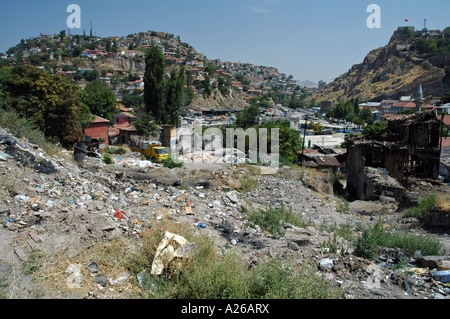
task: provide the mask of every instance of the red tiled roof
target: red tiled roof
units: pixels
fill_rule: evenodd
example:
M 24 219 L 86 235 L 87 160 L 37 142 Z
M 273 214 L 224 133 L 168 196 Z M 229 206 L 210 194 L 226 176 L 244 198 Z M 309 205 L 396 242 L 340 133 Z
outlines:
M 91 124 L 94 123 L 109 123 L 109 120 L 103 118 L 98 116 L 95 116 L 95 118 L 91 123 Z
M 415 102 L 401 102 L 399 103 L 392 106 L 395 107 L 412 108 L 413 108 L 417 107 Z M 422 104 L 422 109 L 429 109 L 438 108 L 440 107 L 428 104 L 424 104 L 423 106 Z
M 136 131 L 135 127 L 130 123 L 126 122 L 125 123 L 113 125 L 112 127 L 108 128 L 108 135 L 111 136 L 115 136 L 119 134 L 121 130 L 128 131 Z
M 128 112 L 123 111 L 121 112 L 115 116 L 119 115 L 123 115 L 129 118 L 135 118 L 135 115 L 132 114 Z

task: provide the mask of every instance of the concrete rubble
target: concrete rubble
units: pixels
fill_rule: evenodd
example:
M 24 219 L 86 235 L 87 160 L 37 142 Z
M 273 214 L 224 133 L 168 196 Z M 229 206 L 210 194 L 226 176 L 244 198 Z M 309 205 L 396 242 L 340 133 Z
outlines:
M 340 200 L 322 188 L 313 189 L 304 182 L 308 179 L 295 170 L 281 170 L 271 175 L 256 175 L 245 166 L 219 165 L 192 170 L 186 162 L 185 167 L 169 170 L 161 165 L 141 160 L 139 156 L 130 152 L 124 155 L 112 155 L 115 164 L 106 165 L 100 158 L 88 157 L 79 165 L 70 159 L 72 153 L 67 151 L 51 157 L 37 146 L 15 137 L 16 144 L 0 142 L 0 175 L 2 186 L 0 200 L 1 239 L 0 256 L 0 269 L 7 277 L 13 262 L 27 263 L 33 256 L 32 252 L 39 251 L 48 256 L 62 256 L 73 257 L 94 246 L 124 236 L 138 240 L 141 233 L 158 226 L 159 221 L 167 219 L 188 225 L 198 234 L 212 237 L 220 249 L 232 246 L 240 252 L 243 261 L 252 267 L 269 256 L 277 256 L 316 266 L 318 273 L 343 289 L 347 298 L 450 298 L 448 286 L 432 278 L 430 269 L 410 266 L 406 271 L 389 267 L 399 253 L 381 252 L 377 263 L 353 256 L 348 243 L 330 233 L 319 230 L 318 225 L 332 225 L 366 223 L 372 218 L 364 214 L 338 211 Z M 248 222 L 242 208 L 286 207 L 299 215 L 311 225 L 301 229 L 285 222 L 283 236 L 275 236 L 262 231 L 260 227 Z M 96 277 L 96 287 L 106 295 L 112 291 L 102 288 L 120 285 L 129 279 L 129 274 L 123 273 L 113 277 Z M 68 284 L 79 286 L 87 275 L 78 268 L 87 266 L 68 265 L 62 272 L 67 272 Z M 247 192 L 239 191 L 244 176 L 253 176 L 257 182 L 255 188 Z M 339 241 L 339 252 L 331 252 L 324 248 L 324 242 Z M 413 256 L 404 255 L 412 263 L 418 261 Z M 31 159 L 31 165 L 24 164 L 24 157 Z M 97 293 L 88 297 L 99 297 Z M 0 135 L 7 134 L 3 129 Z M 426 256 L 419 261 L 428 260 Z M 103 274 L 95 272 L 95 276 Z

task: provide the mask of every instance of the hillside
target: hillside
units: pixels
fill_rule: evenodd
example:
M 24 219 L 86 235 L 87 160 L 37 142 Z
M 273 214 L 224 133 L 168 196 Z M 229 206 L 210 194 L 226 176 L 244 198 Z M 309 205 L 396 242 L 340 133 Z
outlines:
M 272 105 L 285 103 L 293 97 L 300 97 L 305 91 L 292 77 L 280 72 L 276 68 L 237 62 L 230 62 L 208 59 L 189 44 L 181 41 L 180 38 L 168 33 L 151 31 L 132 34 L 125 37 L 111 37 L 103 38 L 84 35 L 67 35 L 62 30 L 59 35 L 43 35 L 25 40 L 21 40 L 19 44 L 7 50 L 6 54 L 0 54 L 0 67 L 19 61 L 36 66 L 51 73 L 63 73 L 82 87 L 94 79 L 100 79 L 106 82 L 120 100 L 128 93 L 136 93 L 134 89 L 143 90 L 143 77 L 145 69 L 145 52 L 154 45 L 159 46 L 165 55 L 168 75 L 171 68 L 185 67 L 187 72 L 186 106 L 193 108 L 207 108 L 216 109 L 230 106 L 241 108 L 247 106 L 252 98 L 264 96 Z M 207 77 L 209 77 L 211 93 L 205 95 Z
M 450 91 L 450 63 L 448 51 L 448 38 L 431 38 L 418 33 L 405 37 L 403 28 L 398 28 L 387 45 L 369 52 L 362 63 L 355 65 L 346 73 L 340 76 L 318 93 L 312 95 L 318 102 L 325 101 L 341 101 L 358 98 L 362 101 L 380 101 L 384 99 L 395 99 L 405 95 L 414 95 L 417 91 L 418 85 L 422 84 L 425 96 L 441 97 Z M 431 43 L 436 40 L 440 44 L 446 44 L 445 50 L 438 50 L 424 53 L 420 52 L 419 43 Z

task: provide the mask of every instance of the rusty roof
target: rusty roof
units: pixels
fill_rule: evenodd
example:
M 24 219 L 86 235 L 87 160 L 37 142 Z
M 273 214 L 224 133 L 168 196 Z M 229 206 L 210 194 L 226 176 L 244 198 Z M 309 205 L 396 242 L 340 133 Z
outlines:
M 95 116 L 94 120 L 90 122 L 92 123 L 90 124 L 97 123 L 109 123 L 109 120 L 106 119 L 99 116 Z
M 331 156 L 315 156 L 311 158 L 320 166 L 323 166 L 340 167 L 341 165 L 337 159 L 335 157 Z

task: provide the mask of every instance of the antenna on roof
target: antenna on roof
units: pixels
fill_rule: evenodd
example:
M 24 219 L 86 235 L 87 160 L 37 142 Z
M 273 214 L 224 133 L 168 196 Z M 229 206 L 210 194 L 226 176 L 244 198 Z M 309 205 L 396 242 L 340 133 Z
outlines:
M 424 19 L 424 30 L 428 29 L 427 28 L 427 19 Z

